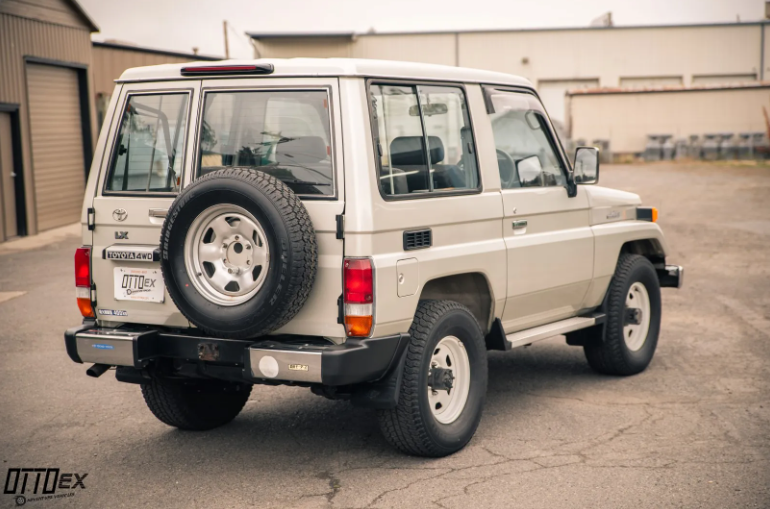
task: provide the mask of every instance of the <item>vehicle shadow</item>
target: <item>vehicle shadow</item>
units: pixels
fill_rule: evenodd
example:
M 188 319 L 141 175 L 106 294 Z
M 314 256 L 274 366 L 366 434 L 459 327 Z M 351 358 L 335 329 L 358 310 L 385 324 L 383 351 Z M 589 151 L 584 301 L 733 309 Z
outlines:
M 232 464 L 255 474 L 262 472 L 295 474 L 299 466 L 313 465 L 316 471 L 333 471 L 343 468 L 370 467 L 386 463 L 394 467 L 403 466 L 415 467 L 440 460 L 410 457 L 399 453 L 389 446 L 380 434 L 374 410 L 357 408 L 344 401 L 331 401 L 311 394 L 309 390 L 300 388 L 255 386 L 246 408 L 232 423 L 208 432 L 187 432 L 169 428 L 144 428 L 145 435 L 126 442 L 116 452 L 124 466 L 147 464 L 147 451 L 152 451 L 152 461 L 155 466 Z M 506 411 L 507 426 L 517 428 L 517 412 L 512 412 L 523 394 L 554 392 L 565 389 L 586 391 L 606 378 L 589 371 L 581 350 L 567 347 L 563 343 L 546 345 L 510 352 L 492 352 L 489 357 L 489 386 L 485 414 L 493 415 Z M 484 431 L 485 423 L 483 418 L 479 432 Z

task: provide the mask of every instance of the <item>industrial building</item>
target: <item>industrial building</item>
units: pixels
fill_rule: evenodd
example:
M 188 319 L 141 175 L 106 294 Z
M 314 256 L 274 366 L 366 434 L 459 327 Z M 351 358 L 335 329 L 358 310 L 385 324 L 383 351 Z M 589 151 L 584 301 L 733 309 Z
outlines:
M 652 133 L 686 139 L 717 133 L 733 133 L 735 137 L 765 131 L 764 107 L 770 111 L 770 83 L 763 81 L 770 70 L 770 35 L 767 21 L 696 25 L 428 32 L 420 33 L 250 33 L 256 57 L 351 57 L 413 61 L 479 68 L 522 75 L 533 82 L 564 138 L 604 143 L 614 153 L 642 154 Z M 91 35 L 100 29 L 75 0 L 0 0 L 0 241 L 78 222 L 93 147 L 116 80 L 127 67 L 219 58 L 144 48 L 121 42 L 91 42 Z
M 91 42 L 91 35 L 100 29 L 75 0 L 0 0 L 0 241 L 43 231 L 79 221 L 85 184 L 102 115 L 117 79 L 125 69 L 139 66 L 199 60 L 212 60 L 216 57 L 155 50 L 116 43 Z
M 403 60 L 485 69 L 525 76 L 535 85 L 550 115 L 564 136 L 574 139 L 604 140 L 614 153 L 643 153 L 648 134 L 657 133 L 678 137 L 701 136 L 713 131 L 722 132 L 765 131 L 762 106 L 770 107 L 770 91 L 763 82 L 770 69 L 770 24 L 766 21 L 755 22 L 688 25 L 583 27 L 579 28 L 460 31 L 412 33 L 250 33 L 257 57 L 346 57 Z M 728 99 L 731 106 L 717 104 Z M 680 93 L 672 101 L 673 89 Z

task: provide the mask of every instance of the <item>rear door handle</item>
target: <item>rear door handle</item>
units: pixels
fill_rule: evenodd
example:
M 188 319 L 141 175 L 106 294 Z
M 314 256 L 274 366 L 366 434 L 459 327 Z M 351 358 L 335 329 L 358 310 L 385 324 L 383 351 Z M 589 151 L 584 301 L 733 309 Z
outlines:
M 163 218 L 167 217 L 168 209 L 158 208 L 152 208 L 150 209 L 149 210 L 149 217 L 154 218 Z
M 525 228 L 526 228 L 528 224 L 528 220 L 515 220 L 517 221 L 513 221 L 512 225 L 514 230 Z

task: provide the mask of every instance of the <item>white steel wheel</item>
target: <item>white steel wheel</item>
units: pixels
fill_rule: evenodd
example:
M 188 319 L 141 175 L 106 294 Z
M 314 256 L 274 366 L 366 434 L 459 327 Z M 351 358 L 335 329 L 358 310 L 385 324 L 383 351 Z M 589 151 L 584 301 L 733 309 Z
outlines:
M 623 337 L 629 350 L 634 351 L 640 350 L 644 344 L 647 337 L 650 325 L 651 313 L 651 308 L 649 295 L 647 290 L 643 283 L 637 281 L 632 284 L 629 289 L 626 298 L 626 314 L 625 323 L 623 329 Z
M 263 228 L 255 217 L 245 209 L 237 205 L 224 203 L 210 207 L 197 216 L 190 226 L 185 239 L 184 256 L 186 268 L 192 282 L 198 292 L 210 302 L 225 306 L 234 306 L 247 301 L 257 293 L 264 284 L 270 264 L 269 245 Z
M 431 413 L 437 421 L 443 424 L 449 424 L 457 420 L 465 407 L 469 393 L 471 378 L 471 374 L 469 358 L 464 345 L 456 336 L 446 336 L 438 342 L 431 357 L 430 364 L 429 381 L 434 370 L 440 370 L 444 375 L 444 381 L 450 380 L 451 388 L 434 390 L 429 384 L 427 390 Z

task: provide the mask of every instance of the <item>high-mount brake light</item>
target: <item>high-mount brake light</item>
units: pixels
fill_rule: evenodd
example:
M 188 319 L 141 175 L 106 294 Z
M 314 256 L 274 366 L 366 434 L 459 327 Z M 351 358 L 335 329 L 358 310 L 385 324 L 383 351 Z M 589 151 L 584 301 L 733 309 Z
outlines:
M 76 250 L 75 257 L 75 275 L 77 304 L 82 316 L 90 318 L 95 317 L 91 299 L 91 278 L 90 271 L 91 247 L 81 247 Z
M 181 76 L 228 75 L 265 75 L 274 73 L 274 64 L 250 64 L 248 65 L 221 65 L 191 66 L 181 68 Z
M 344 263 L 344 293 L 343 297 L 345 311 L 344 322 L 347 334 L 351 337 L 369 337 L 373 324 L 373 307 L 374 303 L 373 282 L 373 270 L 371 258 L 345 258 Z

